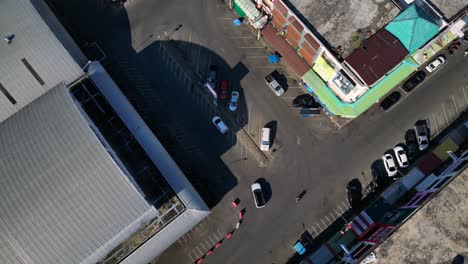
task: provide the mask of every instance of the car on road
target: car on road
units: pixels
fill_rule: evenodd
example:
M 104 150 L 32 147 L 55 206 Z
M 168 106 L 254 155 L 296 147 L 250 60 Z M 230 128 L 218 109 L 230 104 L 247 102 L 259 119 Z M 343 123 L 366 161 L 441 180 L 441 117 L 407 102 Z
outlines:
M 415 157 L 417 155 L 419 148 L 418 141 L 417 143 L 416 133 L 414 129 L 409 129 L 411 130 L 406 131 L 405 136 L 405 145 L 406 143 L 408 157 L 411 159 Z
M 218 91 L 218 97 L 223 100 L 227 99 L 229 91 L 229 82 L 226 80 L 222 80 L 224 81 L 221 81 L 220 87 Z
M 255 183 L 251 185 L 251 190 L 253 194 L 254 201 L 257 208 L 262 208 L 264 207 L 266 203 L 261 185 L 259 183 Z
M 423 150 L 427 149 L 429 144 L 428 131 L 427 126 L 425 122 L 417 122 L 415 125 L 414 129 L 416 136 L 419 148 L 419 150 L 423 151 Z
M 380 103 L 380 107 L 385 111 L 392 107 L 401 97 L 401 94 L 398 92 L 396 91 L 392 93 L 383 100 Z
M 362 184 L 356 179 L 352 179 L 347 185 L 347 189 L 346 187 L 347 193 L 348 201 L 351 208 L 356 210 L 360 208 L 362 197 Z
M 444 64 L 445 64 L 446 60 L 443 55 L 439 56 L 435 59 L 432 61 L 425 67 L 428 72 L 433 72 L 439 68 Z
M 265 77 L 265 81 L 272 91 L 278 96 L 279 96 L 283 95 L 285 91 L 284 90 L 283 88 L 274 76 L 276 73 L 277 75 L 276 71 L 274 71 Z
M 382 156 L 382 160 L 385 168 L 389 177 L 392 177 L 396 175 L 397 173 L 397 168 L 394 160 L 392 155 L 388 153 L 387 153 Z
M 237 110 L 239 98 L 239 92 L 235 91 L 232 91 L 229 104 L 229 110 L 234 112 L 235 111 Z
M 222 134 L 226 133 L 229 129 L 225 123 L 222 120 L 219 116 L 216 116 L 212 118 L 212 121 L 213 123 L 216 127 Z
M 292 101 L 293 108 L 294 107 L 319 107 L 314 98 L 309 94 L 303 94 L 298 96 Z
M 206 79 L 206 83 L 204 84 L 214 91 L 216 90 L 217 83 L 218 77 L 218 67 L 215 65 L 210 65 L 208 73 Z
M 423 71 L 419 71 L 415 74 L 403 84 L 402 89 L 403 91 L 407 93 L 411 91 L 419 84 L 425 79 L 426 75 L 427 74 Z
M 263 151 L 268 151 L 270 147 L 270 128 L 266 127 L 262 128 L 262 135 L 260 145 L 260 150 Z
M 395 146 L 393 149 L 396 159 L 400 168 L 407 168 L 409 165 L 408 159 L 403 147 L 399 146 Z

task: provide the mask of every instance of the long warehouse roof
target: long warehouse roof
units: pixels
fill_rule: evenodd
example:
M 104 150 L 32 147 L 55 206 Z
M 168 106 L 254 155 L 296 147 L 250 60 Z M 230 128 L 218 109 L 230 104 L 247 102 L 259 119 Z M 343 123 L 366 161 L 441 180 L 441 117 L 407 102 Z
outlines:
M 83 72 L 78 64 L 47 25 L 31 2 L 27 0 L 3 0 L 0 4 L 0 30 L 1 34 L 0 49 L 0 123 L 62 81 L 68 84 L 82 76 Z M 9 45 L 3 38 L 8 35 L 15 35 Z M 73 44 L 67 44 L 68 49 Z

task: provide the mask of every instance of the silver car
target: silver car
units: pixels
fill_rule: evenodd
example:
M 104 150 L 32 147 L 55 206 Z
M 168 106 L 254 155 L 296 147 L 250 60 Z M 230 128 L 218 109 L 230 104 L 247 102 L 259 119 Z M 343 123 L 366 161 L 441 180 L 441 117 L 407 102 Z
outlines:
M 212 121 L 213 123 L 219 131 L 223 134 L 225 134 L 229 129 L 225 123 L 223 122 L 219 116 L 216 116 L 212 118 Z
M 397 170 L 395 162 L 392 155 L 387 153 L 382 156 L 382 161 L 383 159 L 384 166 L 387 172 L 389 177 L 392 177 L 396 175 L 397 174 Z
M 239 93 L 236 91 L 232 91 L 229 106 L 229 110 L 234 112 L 235 111 L 237 110 L 239 97 Z

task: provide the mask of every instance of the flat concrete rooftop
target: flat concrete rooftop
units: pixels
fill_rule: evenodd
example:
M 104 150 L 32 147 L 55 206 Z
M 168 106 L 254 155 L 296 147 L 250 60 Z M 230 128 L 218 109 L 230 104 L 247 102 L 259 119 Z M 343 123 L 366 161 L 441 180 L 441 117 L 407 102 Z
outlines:
M 289 0 L 294 6 L 333 47 L 341 46 L 345 58 L 354 48 L 355 44 L 353 44 L 352 37 L 356 39 L 354 42 L 357 43 L 366 37 L 368 30 L 374 33 L 395 17 L 401 11 L 389 0 L 363 0 L 359 1 L 345 0 L 330 0 L 326 1 L 318 0 Z
M 374 251 L 377 255 L 378 263 L 411 263 L 415 264 L 444 263 L 449 263 L 456 255 L 461 254 L 467 261 L 468 257 L 468 240 L 466 239 L 468 232 L 468 222 L 467 218 L 468 212 L 468 172 L 466 169 L 446 187 L 430 201 L 394 234 L 379 247 Z

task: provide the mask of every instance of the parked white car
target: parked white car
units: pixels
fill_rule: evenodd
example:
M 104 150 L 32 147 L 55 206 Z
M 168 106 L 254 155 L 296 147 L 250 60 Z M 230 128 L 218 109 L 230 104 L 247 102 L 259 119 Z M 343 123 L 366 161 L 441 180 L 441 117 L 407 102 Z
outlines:
M 433 72 L 440 67 L 446 62 L 445 58 L 442 56 L 438 56 L 436 59 L 431 62 L 426 66 L 426 70 L 429 72 Z
M 404 150 L 401 146 L 396 146 L 393 150 L 397 161 L 399 166 L 402 168 L 405 168 L 409 166 L 409 164 L 407 156 Z
M 260 143 L 260 150 L 263 151 L 269 151 L 270 145 L 270 128 L 265 127 L 263 128 L 262 129 L 262 135 Z
M 239 93 L 236 91 L 232 91 L 229 106 L 229 110 L 234 112 L 235 111 L 237 110 L 239 97 Z
M 260 184 L 259 183 L 255 183 L 251 185 L 251 190 L 253 195 L 255 206 L 258 208 L 262 208 L 265 206 L 266 202 L 264 196 L 263 191 Z
M 397 174 L 397 170 L 395 162 L 392 155 L 387 153 L 382 156 L 382 161 L 383 159 L 384 166 L 387 172 L 389 177 L 392 177 L 396 175 Z
M 219 116 L 216 116 L 212 118 L 212 121 L 213 123 L 219 131 L 223 134 L 227 132 L 229 130 L 227 126 L 221 119 Z

